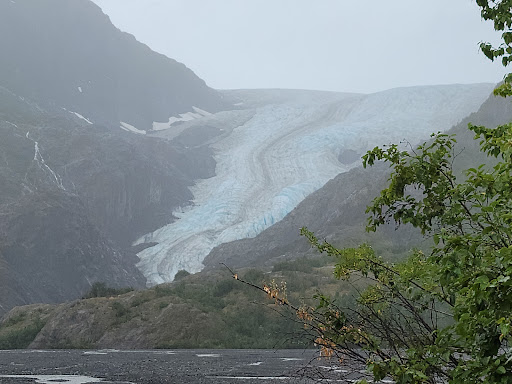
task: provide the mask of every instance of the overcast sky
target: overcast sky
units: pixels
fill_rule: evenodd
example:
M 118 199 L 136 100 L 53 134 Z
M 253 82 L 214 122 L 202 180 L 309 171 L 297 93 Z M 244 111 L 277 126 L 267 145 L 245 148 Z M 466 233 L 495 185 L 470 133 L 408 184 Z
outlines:
M 367 93 L 401 86 L 460 83 L 499 82 L 505 73 L 499 63 L 490 63 L 477 48 L 480 41 L 498 41 L 490 23 L 482 21 L 475 0 L 215 0 L 93 0 L 109 15 L 113 23 L 122 30 L 130 33 L 153 49 L 185 64 L 212 87 L 219 89 L 254 88 L 287 88 L 361 92 Z

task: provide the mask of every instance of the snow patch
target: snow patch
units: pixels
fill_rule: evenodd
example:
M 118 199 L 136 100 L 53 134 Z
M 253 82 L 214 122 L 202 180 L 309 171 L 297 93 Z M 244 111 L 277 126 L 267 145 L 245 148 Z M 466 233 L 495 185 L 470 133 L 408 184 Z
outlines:
M 137 128 L 129 124 L 124 122 L 120 122 L 120 128 L 126 131 L 145 135 L 146 133 L 146 131 L 137 129 Z
M 11 122 L 5 120 L 5 124 L 6 123 L 18 129 L 20 128 L 15 124 Z
M 73 114 L 80 119 L 83 120 L 89 124 L 93 124 L 90 120 L 86 118 L 82 115 L 76 112 L 70 111 L 68 111 L 72 114 Z
M 94 378 L 85 376 L 73 375 L 0 375 L 0 378 L 9 378 L 18 379 L 23 378 L 33 380 L 35 380 L 35 383 L 44 384 L 53 384 L 57 382 L 63 383 L 74 384 L 80 384 L 99 383 L 103 381 L 102 379 Z
M 194 111 L 203 116 L 210 116 L 213 114 L 209 112 L 194 106 L 192 107 Z
M 180 122 L 186 122 L 207 117 L 212 115 L 211 113 L 194 106 L 193 107 L 194 112 L 188 112 L 180 114 L 179 113 L 179 117 L 171 116 L 167 122 L 153 122 L 152 127 L 153 131 L 159 131 L 169 129 L 173 125 Z
M 80 93 L 83 93 L 82 87 L 80 86 L 77 87 L 77 88 Z
M 143 354 L 147 355 L 148 353 L 160 355 L 173 355 L 177 353 L 175 351 L 159 350 L 154 350 L 150 351 L 146 350 L 128 350 L 108 349 L 102 349 L 98 350 L 85 351 L 82 355 L 103 355 L 112 353 L 133 354 Z

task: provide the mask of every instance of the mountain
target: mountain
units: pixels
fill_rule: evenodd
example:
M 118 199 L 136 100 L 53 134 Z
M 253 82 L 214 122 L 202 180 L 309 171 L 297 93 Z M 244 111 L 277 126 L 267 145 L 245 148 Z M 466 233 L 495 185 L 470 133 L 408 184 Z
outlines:
M 114 287 L 140 287 L 172 280 L 179 268 L 195 272 L 203 268 L 203 259 L 219 244 L 254 236 L 282 220 L 305 198 L 338 175 L 358 165 L 360 155 L 371 146 L 407 138 L 413 144 L 435 130 L 445 130 L 479 107 L 493 87 L 489 84 L 402 88 L 369 95 L 306 91 L 264 90 L 215 91 L 184 65 L 155 52 L 113 26 L 98 6 L 87 0 L 13 0 L 0 3 L 0 315 L 15 305 L 39 302 L 61 302 L 83 296 L 96 281 L 105 282 Z M 353 175 L 354 184 L 366 189 L 364 180 Z
M 0 2 L 0 84 L 18 95 L 38 101 L 45 106 L 50 105 L 67 109 L 78 113 L 94 123 L 119 126 L 121 121 L 140 130 L 151 130 L 153 122 L 167 122 L 170 117 L 183 113 L 193 112 L 193 106 L 212 112 L 225 108 L 226 104 L 218 93 L 206 86 L 205 82 L 183 64 L 152 51 L 129 34 L 119 31 L 97 5 L 88 0 L 17 0 Z
M 139 288 L 145 286 L 145 278 L 135 266 L 138 259 L 131 245 L 136 238 L 175 220 L 171 212 L 194 198 L 189 189 L 197 179 L 213 176 L 215 166 L 211 151 L 208 147 L 185 148 L 180 135 L 173 141 L 146 136 L 154 122 L 168 121 L 170 117 L 190 119 L 229 107 L 221 94 L 213 90 L 182 64 L 152 51 L 129 35 L 116 29 L 96 5 L 86 0 L 0 1 L 0 202 L 0 315 L 17 305 L 39 302 L 60 302 L 80 297 L 88 291 L 94 282 L 101 281 L 115 287 L 129 286 Z
M 254 237 L 264 230 L 276 224 L 295 208 L 303 199 L 326 184 L 331 179 L 360 165 L 360 156 L 373 146 L 402 141 L 404 148 L 426 138 L 434 131 L 445 131 L 479 107 L 492 90 L 493 84 L 473 84 L 399 88 L 368 95 L 294 90 L 243 90 L 224 92 L 225 98 L 234 101 L 237 110 L 220 112 L 151 134 L 155 137 L 171 139 L 179 132 L 185 136 L 190 130 L 209 129 L 208 144 L 213 150 L 216 163 L 215 175 L 207 179 L 197 181 L 192 190 L 194 196 L 193 204 L 176 210 L 173 214 L 180 219 L 139 238 L 138 244 L 153 244 L 137 254 L 142 259 L 137 265 L 152 285 L 172 280 L 175 274 L 182 268 L 195 273 L 203 268 L 203 260 L 216 246 L 241 239 Z M 198 144 L 190 140 L 183 144 L 192 148 Z M 295 231 L 306 223 L 298 219 Z M 358 182 L 358 178 L 352 178 L 349 183 Z
M 98 297 L 56 305 L 34 305 L 15 308 L 6 315 L 0 324 L 0 348 L 200 348 L 271 348 L 276 346 L 305 348 L 308 344 L 294 344 L 291 340 L 308 341 L 307 334 L 300 333 L 301 323 L 296 321 L 295 312 L 286 311 L 266 295 L 233 279 L 229 270 L 217 263 L 222 262 L 235 269 L 240 278 L 254 283 L 271 285 L 285 281 L 287 298 L 292 304 L 313 305 L 312 297 L 319 291 L 337 300 L 341 307 L 352 305 L 350 293 L 357 281 L 345 282 L 333 279 L 332 275 L 334 260 L 328 257 L 320 257 L 303 238 L 298 235 L 300 227 L 306 225 L 319 236 L 339 246 L 354 246 L 368 240 L 374 245 L 379 255 L 389 258 L 402 256 L 412 247 L 428 247 L 422 236 L 410 228 L 402 228 L 396 232 L 394 226 L 383 227 L 375 234 L 366 235 L 364 231 L 364 208 L 386 183 L 389 168 L 383 163 L 367 169 L 356 168 L 335 177 L 324 186 L 307 197 L 282 220 L 252 238 L 224 244 L 214 249 L 205 260 L 206 269 L 194 275 L 181 274 L 175 281 L 145 290 L 107 297 Z M 467 123 L 495 126 L 512 120 L 512 105 L 510 101 L 492 96 L 475 112 L 447 132 L 457 135 L 455 166 L 458 173 L 464 168 L 491 161 L 478 151 L 478 143 L 467 129 Z M 262 270 L 248 269 L 256 266 Z

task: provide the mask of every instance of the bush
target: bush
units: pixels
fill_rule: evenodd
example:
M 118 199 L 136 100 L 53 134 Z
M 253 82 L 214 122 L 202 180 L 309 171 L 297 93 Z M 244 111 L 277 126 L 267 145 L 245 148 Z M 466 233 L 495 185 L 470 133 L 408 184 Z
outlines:
M 481 139 L 481 152 L 498 159 L 497 164 L 489 170 L 484 165 L 466 170 L 464 178 L 456 178 L 453 167 L 455 137 L 440 133 L 433 135 L 432 141 L 419 146 L 410 152 L 400 151 L 396 145 L 371 150 L 363 158 L 365 167 L 379 160 L 389 162 L 393 170 L 387 186 L 366 210 L 370 213 L 367 229 L 372 232 L 386 223 L 394 223 L 399 227 L 407 223 L 418 229 L 425 238 L 432 238 L 434 244 L 428 253 L 415 249 L 406 260 L 396 263 L 387 262 L 365 243 L 357 248 L 339 249 L 315 236 L 304 227 L 302 232 L 316 249 L 335 258 L 334 276 L 340 280 L 365 279 L 369 286 L 357 292 L 356 306 L 340 307 L 327 296 L 318 294 L 318 306 L 300 308 L 296 311 L 324 356 L 349 357 L 366 365 L 376 382 L 388 376 L 399 383 L 512 383 L 512 329 L 511 325 L 512 275 L 512 122 L 492 129 L 470 125 L 470 129 Z
M 46 322 L 37 317 L 34 321 L 28 325 L 22 327 L 9 330 L 4 333 L 0 333 L 0 349 L 22 349 L 27 348 L 39 333 L 44 326 Z M 4 326 L 1 328 L 5 328 L 5 324 Z
M 83 297 L 84 299 L 102 297 L 108 297 L 117 296 L 135 290 L 131 287 L 123 288 L 117 288 L 108 287 L 105 283 L 101 282 L 95 282 L 91 287 L 90 291 Z
M 231 278 L 229 279 L 222 280 L 216 283 L 213 290 L 213 295 L 218 297 L 222 297 L 225 296 L 235 289 L 239 289 L 240 287 L 234 279 Z
M 128 308 L 126 308 L 121 302 L 115 301 L 111 306 L 112 309 L 114 313 L 117 318 L 127 317 L 127 316 L 130 312 Z
M 180 270 L 175 274 L 174 279 L 176 281 L 181 280 L 181 279 L 190 275 L 190 273 L 188 271 L 184 270 Z

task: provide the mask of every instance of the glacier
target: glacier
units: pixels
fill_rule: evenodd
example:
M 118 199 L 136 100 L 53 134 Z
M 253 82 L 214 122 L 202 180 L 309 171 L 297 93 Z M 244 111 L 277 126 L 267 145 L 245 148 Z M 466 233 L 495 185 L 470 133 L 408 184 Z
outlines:
M 284 217 L 306 197 L 338 174 L 360 165 L 360 156 L 373 146 L 405 141 L 413 146 L 433 132 L 445 131 L 471 113 L 477 110 L 493 89 L 493 84 L 425 86 L 394 89 L 369 95 L 312 91 L 276 90 L 250 90 L 226 91 L 226 95 L 236 99 L 235 110 L 208 115 L 187 122 L 188 126 L 180 126 L 179 132 L 192 126 L 205 125 L 217 127 L 220 133 L 210 144 L 215 153 L 216 168 L 214 177 L 198 181 L 192 188 L 194 199 L 191 205 L 179 209 L 173 213 L 178 220 L 142 237 L 134 243 L 154 242 L 159 243 L 140 252 L 138 267 L 147 278 L 148 286 L 172 281 L 177 271 L 183 269 L 193 273 L 202 270 L 202 261 L 214 247 L 227 242 L 255 236 Z M 357 154 L 352 163 L 339 161 L 345 151 Z M 173 138 L 177 133 L 170 129 L 157 132 L 162 137 Z

